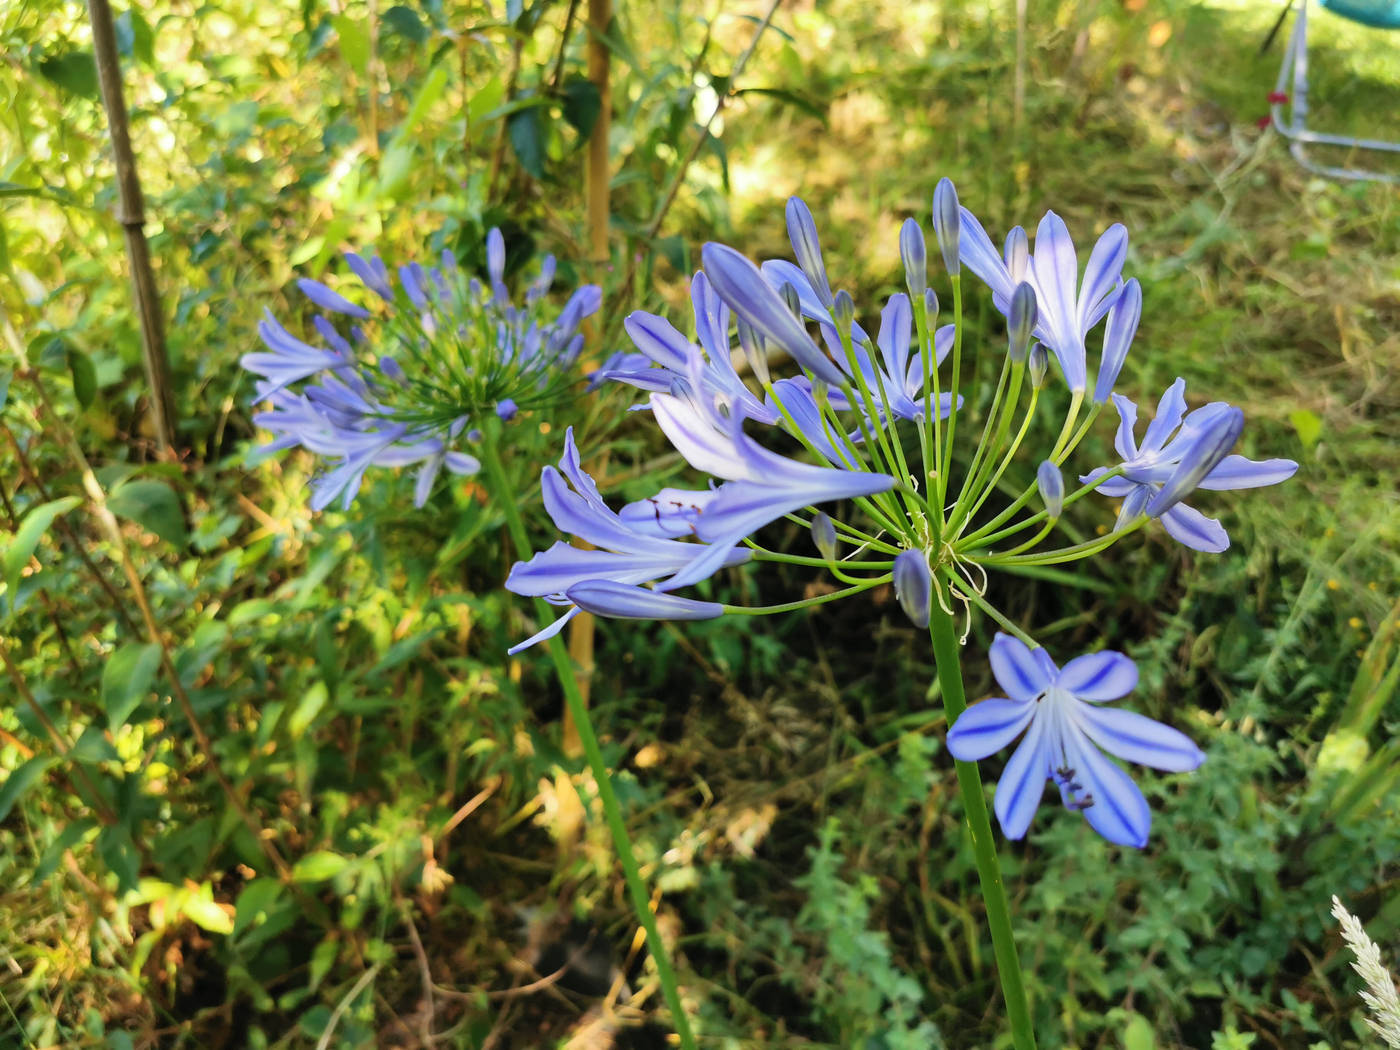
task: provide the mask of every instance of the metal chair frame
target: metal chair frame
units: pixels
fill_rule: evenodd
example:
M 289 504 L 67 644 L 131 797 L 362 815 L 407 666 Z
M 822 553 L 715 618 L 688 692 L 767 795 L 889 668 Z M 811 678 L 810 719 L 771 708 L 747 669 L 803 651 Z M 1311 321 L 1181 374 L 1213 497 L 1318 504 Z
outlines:
M 1400 174 L 1357 168 L 1348 168 L 1318 163 L 1307 155 L 1306 146 L 1313 145 L 1341 147 L 1391 154 L 1400 154 L 1400 142 L 1350 137 L 1312 130 L 1306 127 L 1308 79 L 1307 25 L 1309 0 L 1298 0 L 1299 10 L 1288 43 L 1271 102 L 1271 120 L 1275 129 L 1290 141 L 1290 151 L 1297 162 L 1308 171 L 1343 179 L 1380 181 L 1400 185 Z M 1291 74 L 1292 84 L 1291 96 L 1285 93 Z M 1284 112 L 1287 107 L 1292 110 L 1286 120 Z

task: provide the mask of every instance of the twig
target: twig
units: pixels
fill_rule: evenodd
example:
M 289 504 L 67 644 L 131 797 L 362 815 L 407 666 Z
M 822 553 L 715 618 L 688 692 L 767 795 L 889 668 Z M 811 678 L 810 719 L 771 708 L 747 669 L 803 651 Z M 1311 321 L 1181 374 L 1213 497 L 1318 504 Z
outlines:
M 374 979 L 382 967 L 383 963 L 376 963 L 358 979 L 347 994 L 338 1003 L 328 1019 L 324 1030 L 316 1045 L 316 1050 L 326 1050 L 331 1044 L 331 1039 L 335 1030 L 351 1003 Z
M 422 1018 L 420 1036 L 425 1046 L 432 1046 L 435 1041 L 433 1026 L 436 1010 L 433 988 L 434 984 L 429 961 L 412 917 L 412 907 L 407 901 L 400 899 L 400 906 L 415 956 L 419 966 L 423 992 L 426 1002 L 426 1008 Z
M 717 96 L 715 107 L 689 151 L 679 166 L 643 237 L 647 242 L 654 239 L 675 199 L 688 169 L 710 137 L 710 128 L 722 112 L 728 99 L 733 93 L 737 81 L 781 4 L 783 0 L 771 0 L 770 5 L 748 46 L 731 69 L 726 92 Z M 618 297 L 624 303 L 629 297 L 633 287 L 638 261 L 636 254 L 631 254 Z M 614 311 L 620 319 L 622 311 Z
M 563 29 L 561 35 L 558 53 L 550 81 L 551 91 L 557 91 L 560 84 L 567 48 L 573 25 L 579 0 L 570 0 Z

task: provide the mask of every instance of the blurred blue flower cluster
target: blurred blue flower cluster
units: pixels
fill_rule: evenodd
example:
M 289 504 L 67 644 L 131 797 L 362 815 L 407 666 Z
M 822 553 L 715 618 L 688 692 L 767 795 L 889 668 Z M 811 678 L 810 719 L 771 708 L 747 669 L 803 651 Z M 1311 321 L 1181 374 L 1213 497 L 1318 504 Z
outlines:
M 298 287 L 323 314 L 312 319 L 320 343 L 299 340 L 267 311 L 258 330 L 266 350 L 243 356 L 241 366 L 258 376 L 254 400 L 268 405 L 253 421 L 276 436 L 259 451 L 265 454 L 300 446 L 328 461 L 312 486 L 311 506 L 319 511 L 337 500 L 348 509 L 369 467 L 417 467 L 415 506 L 424 505 L 442 468 L 459 475 L 475 475 L 481 464 L 467 449 L 479 438 L 478 421 L 488 412 L 507 422 L 521 412 L 551 405 L 579 378 L 573 370 L 583 344 L 580 323 L 598 310 L 602 296 L 596 285 L 581 286 L 551 319 L 545 298 L 555 277 L 555 258 L 546 256 L 520 307 L 513 304 L 505 284 L 505 244 L 499 229 L 487 235 L 487 286 L 466 274 L 445 250 L 437 267 L 426 268 L 415 262 L 399 266 L 394 276 L 380 257 L 346 253 L 346 261 L 373 308 L 354 302 L 319 281 L 301 279 Z

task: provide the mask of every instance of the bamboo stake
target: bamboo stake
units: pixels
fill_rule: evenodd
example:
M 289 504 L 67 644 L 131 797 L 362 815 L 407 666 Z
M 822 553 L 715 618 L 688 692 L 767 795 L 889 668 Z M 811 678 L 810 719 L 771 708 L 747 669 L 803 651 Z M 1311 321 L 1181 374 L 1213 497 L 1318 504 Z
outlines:
M 600 95 L 599 113 L 591 132 L 587 150 L 586 199 L 590 262 L 596 283 L 603 288 L 610 258 L 609 243 L 610 201 L 609 127 L 610 123 L 610 52 L 605 38 L 612 18 L 611 0 L 588 0 L 588 76 Z M 590 698 L 592 676 L 595 668 L 594 655 L 595 621 L 591 613 L 581 611 L 569 626 L 569 651 L 576 668 L 578 682 L 585 706 Z M 566 710 L 562 744 L 565 754 L 575 757 L 583 753 L 577 727 Z
M 102 98 L 107 116 L 119 191 L 118 222 L 122 225 L 133 293 L 139 315 L 144 366 L 148 385 L 149 420 L 158 446 L 164 451 L 175 445 L 173 398 L 161 309 L 150 260 L 149 247 L 145 237 L 143 196 L 131 146 L 111 8 L 108 0 L 88 0 L 95 58 Z

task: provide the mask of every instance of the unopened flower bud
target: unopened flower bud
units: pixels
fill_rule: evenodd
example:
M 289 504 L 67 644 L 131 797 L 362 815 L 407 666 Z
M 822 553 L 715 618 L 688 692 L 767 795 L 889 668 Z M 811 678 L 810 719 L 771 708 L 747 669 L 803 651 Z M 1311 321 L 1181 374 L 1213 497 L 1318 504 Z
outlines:
M 958 198 L 953 183 L 945 177 L 938 182 L 933 195 L 933 224 L 945 267 L 951 277 L 960 274 L 959 246 L 960 226 L 960 214 Z
M 791 314 L 799 320 L 802 320 L 802 314 L 800 298 L 798 291 L 790 282 L 784 282 L 779 291 L 781 297 Z
M 1048 516 L 1051 520 L 1059 519 L 1064 507 L 1065 488 L 1061 471 L 1052 461 L 1046 460 L 1041 463 L 1037 471 L 1037 484 L 1041 498 L 1045 505 Z
M 1013 281 L 1023 281 L 1029 268 L 1029 249 L 1028 240 L 1025 230 L 1019 226 L 1014 226 L 1008 234 L 1004 248 L 1004 257 L 1007 268 Z
M 852 297 L 846 290 L 842 289 L 836 293 L 832 308 L 835 320 L 840 331 L 844 333 L 850 331 L 855 315 L 855 305 Z
M 1008 319 L 1008 354 L 1013 364 L 1022 364 L 1026 359 L 1030 342 L 1037 321 L 1038 313 L 1035 292 L 1030 284 L 1023 282 L 1016 286 L 1011 298 Z
M 910 549 L 902 552 L 895 559 L 893 569 L 893 582 L 897 599 L 904 612 L 918 627 L 927 627 L 929 623 L 932 581 L 927 559 L 923 551 Z
M 1028 369 L 1033 386 L 1037 389 L 1042 388 L 1048 369 L 1048 354 L 1043 345 L 1038 343 L 1030 348 L 1028 359 Z
M 819 511 L 813 518 L 811 524 L 812 540 L 824 559 L 834 562 L 837 552 L 837 534 L 831 518 L 827 513 Z
M 825 269 L 814 220 L 809 208 L 800 198 L 793 197 L 788 200 L 786 207 L 787 230 L 799 266 L 810 283 L 817 297 L 827 309 L 831 307 L 833 299 Z
M 936 294 L 932 288 L 925 290 L 924 297 L 925 309 L 927 321 L 930 327 L 933 327 L 936 321 L 939 310 L 939 302 Z
M 742 351 L 752 373 L 759 383 L 764 386 L 769 385 L 770 379 L 766 349 L 758 332 L 740 317 L 737 321 L 738 337 Z
M 912 218 L 907 218 L 901 227 L 899 244 L 902 262 L 905 270 L 907 285 L 911 299 L 915 300 L 924 294 L 927 287 L 927 261 L 925 236 L 918 222 Z

